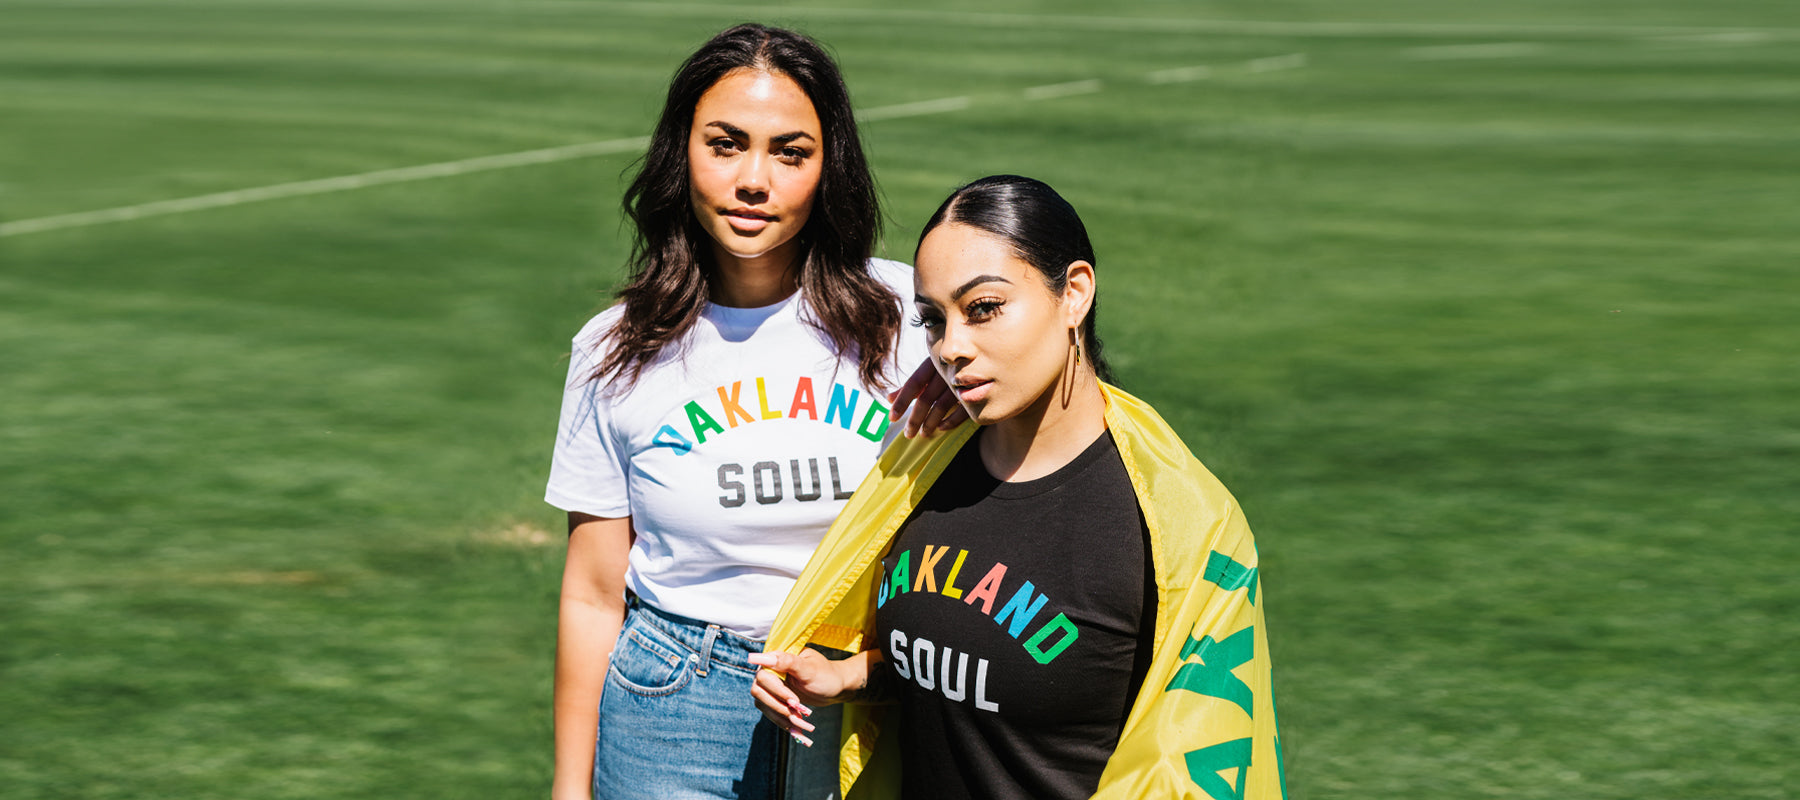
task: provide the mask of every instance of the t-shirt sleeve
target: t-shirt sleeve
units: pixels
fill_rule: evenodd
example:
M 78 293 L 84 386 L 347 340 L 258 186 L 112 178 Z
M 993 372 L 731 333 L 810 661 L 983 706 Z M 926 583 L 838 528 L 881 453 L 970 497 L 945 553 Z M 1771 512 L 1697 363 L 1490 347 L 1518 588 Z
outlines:
M 627 453 L 614 428 L 610 405 L 600 391 L 602 384 L 589 378 L 601 349 L 594 346 L 596 323 L 591 323 L 574 339 L 545 499 L 551 505 L 564 510 L 611 518 L 630 516 L 631 512 L 627 482 Z

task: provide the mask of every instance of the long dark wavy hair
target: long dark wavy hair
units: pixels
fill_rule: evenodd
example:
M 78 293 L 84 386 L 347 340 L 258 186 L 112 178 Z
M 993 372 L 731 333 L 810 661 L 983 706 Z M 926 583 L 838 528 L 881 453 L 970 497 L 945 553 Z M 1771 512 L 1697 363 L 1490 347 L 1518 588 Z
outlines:
M 822 171 L 809 218 L 796 237 L 800 245 L 798 285 L 810 313 L 808 320 L 840 353 L 854 354 L 863 384 L 887 389 L 883 367 L 890 360 L 901 321 L 898 297 L 870 273 L 868 261 L 881 224 L 876 189 L 861 144 L 848 92 L 837 65 L 818 43 L 798 32 L 748 23 L 721 32 L 696 51 L 675 74 L 648 149 L 622 203 L 635 229 L 629 281 L 616 295 L 625 304 L 607 352 L 591 376 L 597 381 L 611 376 L 635 384 L 643 369 L 690 330 L 705 308 L 716 273 L 708 235 L 698 222 L 690 200 L 688 141 L 697 103 L 704 93 L 731 71 L 747 68 L 781 74 L 793 80 L 810 99 L 822 127 Z
M 1066 289 L 1068 266 L 1077 260 L 1098 267 L 1086 229 L 1072 205 L 1044 182 L 1015 175 L 996 175 L 977 180 L 955 190 L 940 206 L 921 231 L 920 240 L 942 223 L 953 222 L 975 228 L 1004 240 L 1016 256 L 1036 269 L 1052 292 L 1059 295 Z M 1115 379 L 1102 354 L 1102 344 L 1096 332 L 1097 293 L 1081 325 L 1082 350 L 1100 380 L 1110 383 Z

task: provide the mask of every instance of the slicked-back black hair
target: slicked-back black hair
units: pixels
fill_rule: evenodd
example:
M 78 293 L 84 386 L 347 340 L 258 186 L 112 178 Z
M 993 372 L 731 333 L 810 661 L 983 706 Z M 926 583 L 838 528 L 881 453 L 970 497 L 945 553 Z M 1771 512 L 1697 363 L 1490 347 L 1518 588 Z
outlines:
M 951 222 L 969 226 L 1004 240 L 1016 255 L 1037 270 L 1053 293 L 1060 295 L 1067 286 L 1068 266 L 1079 260 L 1098 267 L 1086 229 L 1072 205 L 1044 182 L 1015 175 L 997 175 L 979 179 L 955 190 L 940 206 L 921 231 L 920 240 L 941 224 Z M 1082 349 L 1099 379 L 1111 383 L 1114 379 L 1102 352 L 1102 344 L 1096 333 L 1097 293 L 1081 325 Z

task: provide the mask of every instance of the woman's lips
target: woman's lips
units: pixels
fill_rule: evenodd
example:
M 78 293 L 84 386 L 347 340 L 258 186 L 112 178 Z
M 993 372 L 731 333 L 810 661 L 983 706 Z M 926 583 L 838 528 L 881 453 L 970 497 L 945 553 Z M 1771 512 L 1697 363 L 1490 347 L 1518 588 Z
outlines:
M 749 234 L 759 232 L 767 227 L 775 220 L 774 216 L 745 209 L 729 210 L 724 213 L 729 225 L 737 232 Z
M 985 399 L 989 393 L 992 381 L 983 379 L 960 381 L 953 386 L 959 400 L 966 402 L 979 402 Z

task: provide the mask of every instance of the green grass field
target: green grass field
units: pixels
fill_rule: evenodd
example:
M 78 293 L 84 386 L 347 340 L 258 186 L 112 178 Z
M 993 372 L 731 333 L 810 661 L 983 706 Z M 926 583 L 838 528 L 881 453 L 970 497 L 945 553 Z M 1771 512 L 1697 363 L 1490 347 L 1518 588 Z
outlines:
M 890 215 L 885 254 L 909 260 L 918 225 L 953 185 L 992 172 L 1045 178 L 1082 210 L 1100 254 L 1102 332 L 1127 388 L 1154 402 L 1242 501 L 1259 536 L 1291 797 L 1300 798 L 1787 798 L 1800 777 L 1800 274 L 1800 4 L 1767 1 L 1331 2 L 954 3 L 721 6 L 563 1 L 0 0 L 0 798 L 544 797 L 549 789 L 551 668 L 562 520 L 541 501 L 569 335 L 606 302 L 627 248 L 617 206 L 631 152 L 50 228 L 36 219 L 646 134 L 678 61 L 713 31 L 746 18 L 798 26 L 834 46 L 861 107 L 882 110 L 864 129 Z

